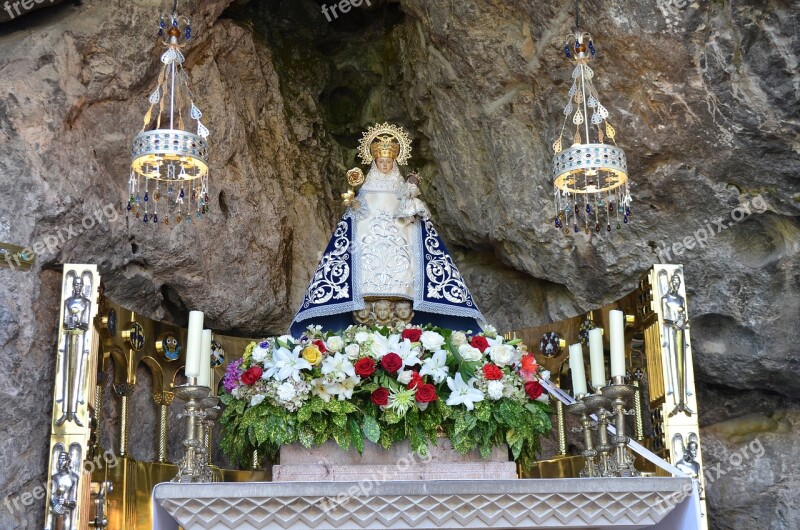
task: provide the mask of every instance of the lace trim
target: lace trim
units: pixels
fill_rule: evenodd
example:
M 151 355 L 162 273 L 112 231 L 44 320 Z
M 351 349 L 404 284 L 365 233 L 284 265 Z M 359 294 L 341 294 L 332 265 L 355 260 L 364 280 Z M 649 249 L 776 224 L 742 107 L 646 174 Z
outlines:
M 380 172 L 373 161 L 370 169 L 361 188 L 361 191 L 389 191 L 394 192 L 404 181 L 398 167 L 395 161 L 392 171 L 387 174 Z
M 412 263 L 408 240 L 400 234 L 398 226 L 389 212 L 385 210 L 380 210 L 374 215 L 368 234 L 355 238 L 362 246 L 356 259 L 367 284 L 364 288 L 368 290 L 387 294 L 410 287 L 409 282 L 405 279 Z

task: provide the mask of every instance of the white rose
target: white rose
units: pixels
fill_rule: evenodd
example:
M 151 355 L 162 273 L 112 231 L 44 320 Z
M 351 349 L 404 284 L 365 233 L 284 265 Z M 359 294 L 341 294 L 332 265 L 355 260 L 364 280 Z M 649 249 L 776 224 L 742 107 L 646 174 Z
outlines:
M 548 403 L 550 398 L 548 392 L 543 392 L 537 399 L 536 397 L 536 401 L 547 403 Z
M 411 381 L 413 372 L 412 370 L 403 370 L 402 372 L 401 370 L 397 376 L 397 381 L 404 385 L 408 385 Z
M 360 346 L 357 344 L 350 344 L 345 347 L 345 352 L 347 356 L 350 360 L 356 360 L 360 353 Z
M 339 336 L 331 336 L 326 342 L 328 349 L 334 352 L 340 352 L 344 346 L 344 340 Z
M 459 353 L 463 360 L 470 362 L 474 361 L 478 361 L 482 359 L 483 355 L 479 349 L 471 346 L 468 344 L 462 344 L 458 349 Z
M 277 394 L 278 398 L 282 401 L 287 402 L 291 400 L 295 397 L 297 393 L 295 387 L 288 381 L 283 383 L 277 387 Z
M 424 331 L 421 336 L 420 342 L 421 342 L 424 348 L 430 351 L 435 351 L 439 350 L 445 341 L 444 337 L 438 333 L 431 331 Z
M 451 337 L 451 341 L 454 346 L 459 347 L 467 343 L 466 335 L 463 332 L 457 331 L 452 333 Z
M 515 356 L 515 352 L 513 347 L 504 344 L 501 344 L 490 347 L 490 359 L 501 368 L 513 362 Z
M 487 387 L 487 394 L 491 400 L 498 400 L 502 398 L 504 394 L 504 386 L 502 381 L 497 380 L 493 380 L 488 382 Z
M 491 325 L 486 325 L 485 327 L 484 325 L 483 335 L 489 338 L 495 338 L 497 335 L 497 331 L 495 327 Z
M 253 396 L 252 395 L 250 402 L 250 406 L 252 407 L 257 405 L 263 402 L 265 398 L 265 395 L 261 394 L 257 394 Z
M 268 358 L 270 354 L 270 350 L 256 346 L 252 351 L 251 359 L 258 363 L 262 363 Z
M 369 339 L 370 335 L 368 332 L 361 331 L 356 333 L 355 338 L 356 342 L 361 343 L 362 343 Z

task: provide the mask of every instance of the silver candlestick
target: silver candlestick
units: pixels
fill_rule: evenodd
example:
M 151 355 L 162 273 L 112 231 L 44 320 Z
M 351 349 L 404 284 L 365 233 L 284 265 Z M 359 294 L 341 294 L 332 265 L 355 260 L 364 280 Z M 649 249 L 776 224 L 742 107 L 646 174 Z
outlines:
M 608 433 L 607 429 L 611 406 L 611 400 L 602 394 L 586 395 L 583 400 L 587 408 L 587 414 L 595 413 L 597 416 L 598 443 L 595 447 L 599 457 L 599 475 L 605 477 L 614 476 L 616 469 L 614 457 L 612 453 L 614 446 L 609 443 Z
M 617 476 L 623 477 L 638 476 L 639 472 L 634 468 L 634 461 L 627 446 L 630 439 L 626 434 L 625 421 L 625 415 L 632 415 L 633 411 L 625 410 L 626 404 L 636 392 L 635 386 L 624 383 L 624 376 L 614 376 L 611 384 L 601 389 L 601 394 L 612 401 L 612 408 L 615 419 L 615 427 L 616 431 L 613 440 L 616 447 L 614 458 L 616 462 Z
M 584 436 L 584 449 L 583 454 L 585 462 L 584 467 L 580 473 L 581 477 L 599 477 L 599 470 L 596 463 L 597 451 L 594 447 L 591 430 L 596 429 L 596 424 L 589 416 L 589 411 L 587 406 L 584 402 L 585 396 L 581 395 L 576 402 L 567 406 L 567 410 L 571 413 L 580 416 L 581 427 L 573 429 L 573 432 L 582 432 Z
M 199 437 L 199 423 L 203 420 L 205 413 L 202 408 L 200 401 L 210 393 L 210 388 L 202 386 L 197 386 L 191 377 L 189 384 L 174 387 L 175 396 L 186 402 L 183 413 L 180 417 L 187 417 L 186 436 L 183 442 L 185 450 L 184 456 L 178 466 L 179 470 L 177 475 L 173 478 L 171 482 L 190 483 L 202 482 L 202 468 L 198 456 L 202 454 L 201 441 Z
M 200 421 L 201 431 L 199 438 L 203 448 L 200 465 L 203 482 L 213 482 L 213 471 L 211 468 L 211 440 L 213 436 L 213 429 L 216 421 L 221 414 L 221 410 L 217 406 L 219 402 L 219 398 L 215 396 L 209 396 L 202 400 L 201 405 L 204 411 L 204 418 Z

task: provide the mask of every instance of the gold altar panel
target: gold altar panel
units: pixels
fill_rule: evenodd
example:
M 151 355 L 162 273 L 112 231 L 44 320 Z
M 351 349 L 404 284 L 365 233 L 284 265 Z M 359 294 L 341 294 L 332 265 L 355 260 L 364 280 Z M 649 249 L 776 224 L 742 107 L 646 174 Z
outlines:
M 91 477 L 86 468 L 87 461 L 91 461 L 91 439 L 96 387 L 98 336 L 94 323 L 97 315 L 100 295 L 100 278 L 96 266 L 87 264 L 64 265 L 62 277 L 57 345 L 55 355 L 55 382 L 52 403 L 50 447 L 47 472 L 48 482 L 45 497 L 45 530 L 54 530 L 64 524 L 71 524 L 73 528 L 87 528 L 90 520 Z
M 169 428 L 183 429 L 183 425 L 169 426 L 166 408 L 174 397 L 173 386 L 182 383 L 187 329 L 146 318 L 98 295 L 99 291 L 94 294 L 93 314 L 87 336 L 92 343 L 93 361 L 108 370 L 113 359 L 113 380 L 108 382 L 121 402 L 119 447 L 113 449 L 119 465 L 96 468 L 91 478 L 97 483 L 107 480 L 114 485 L 106 500 L 107 529 L 151 529 L 151 492 L 156 484 L 174 478 L 178 467 L 166 462 L 166 434 Z M 608 328 L 609 310 L 620 309 L 626 313 L 625 347 L 627 364 L 633 374 L 641 368 L 643 377 L 636 381 L 641 393 L 633 430 L 637 439 L 647 447 L 675 464 L 680 462 L 691 442 L 699 443 L 689 332 L 683 332 L 686 342 L 686 406 L 694 412 L 673 414 L 677 399 L 667 392 L 666 377 L 676 369 L 667 362 L 664 346 L 664 317 L 660 302 L 665 295 L 664 274 L 682 273 L 680 266 L 656 266 L 639 284 L 636 290 L 618 301 L 566 320 L 516 331 L 516 335 L 535 353 L 540 364 L 551 372 L 553 381 L 570 388 L 567 345 L 580 341 L 581 328 L 590 319 L 596 327 Z M 159 441 L 157 462 L 137 462 L 128 454 L 129 400 L 137 383 L 135 370 L 142 363 L 153 375 L 152 398 L 160 410 L 158 431 L 153 433 Z M 99 454 L 100 386 L 86 385 L 86 394 L 78 410 L 78 417 L 85 419 L 86 430 L 69 434 L 75 425 L 55 425 L 55 415 L 61 405 L 55 399 L 63 391 L 60 378 L 54 391 L 54 435 L 50 445 L 68 447 L 76 441 L 82 444 L 82 458 Z M 562 410 L 555 420 L 560 451 L 556 458 L 539 462 L 530 469 L 519 469 L 520 476 L 534 478 L 558 478 L 575 477 L 584 464 L 583 456 L 566 455 L 566 428 Z M 217 388 L 228 363 L 238 358 L 252 339 L 214 334 L 215 354 L 221 361 L 212 371 L 212 387 Z M 218 479 L 228 481 L 269 481 L 271 477 L 265 469 L 255 470 L 215 470 Z M 552 356 L 545 356 L 538 350 L 543 334 L 557 332 L 563 342 Z M 91 501 L 88 478 L 80 480 L 88 487 L 80 493 L 80 518 L 88 523 Z M 639 458 L 636 466 L 645 474 L 667 474 Z M 684 468 L 702 465 L 701 451 L 696 450 L 695 464 L 683 462 Z M 65 266 L 65 272 L 83 270 L 86 266 Z M 100 290 L 99 277 L 94 269 L 93 288 Z M 64 348 L 63 322 L 60 327 L 59 349 Z M 685 300 L 685 290 L 682 284 L 676 292 Z M 609 350 L 608 335 L 603 335 L 604 349 Z
M 110 368 L 109 363 L 113 359 L 113 380 L 106 383 L 112 385 L 116 395 L 121 401 L 119 446 L 113 449 L 118 456 L 119 464 L 113 467 L 108 466 L 107 478 L 114 486 L 107 498 L 108 530 L 147 530 L 151 528 L 152 511 L 150 495 L 156 484 L 173 479 L 177 473 L 177 466 L 166 462 L 167 435 L 168 429 L 184 429 L 184 424 L 168 426 L 166 410 L 174 397 L 173 386 L 182 382 L 185 363 L 185 349 L 187 329 L 150 319 L 131 311 L 104 297 L 101 304 L 102 312 L 99 322 L 105 327 L 101 346 L 105 372 Z M 158 462 L 138 462 L 129 455 L 128 433 L 131 426 L 128 401 L 137 382 L 136 370 L 140 364 L 146 366 L 152 374 L 152 398 L 160 410 L 158 431 L 153 435 L 158 437 Z M 215 354 L 224 355 L 224 360 L 212 370 L 212 387 L 216 390 L 228 363 L 238 358 L 252 339 L 224 336 L 213 334 L 211 338 L 219 344 Z M 266 470 L 214 470 L 218 480 L 238 482 L 249 481 L 267 481 L 271 478 Z M 106 470 L 97 469 L 94 476 L 96 482 L 104 479 Z
M 650 384 L 649 389 L 649 395 L 651 403 L 665 399 L 665 392 L 662 359 L 661 336 L 658 322 L 654 322 L 645 328 L 644 332 L 645 338 L 645 352 L 647 361 L 648 380 Z

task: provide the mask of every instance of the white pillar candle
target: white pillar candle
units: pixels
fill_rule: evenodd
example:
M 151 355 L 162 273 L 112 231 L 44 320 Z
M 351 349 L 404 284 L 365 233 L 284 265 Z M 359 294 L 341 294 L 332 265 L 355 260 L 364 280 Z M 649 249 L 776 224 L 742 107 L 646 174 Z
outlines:
M 609 311 L 610 343 L 611 377 L 625 376 L 625 354 L 624 331 L 624 315 L 622 311 L 616 310 Z
M 188 377 L 199 377 L 200 361 L 204 314 L 200 311 L 191 311 L 189 315 L 189 325 L 187 334 L 185 375 Z
M 210 368 L 211 346 L 211 341 L 212 333 L 210 329 L 204 329 L 202 333 L 202 344 L 201 348 L 199 374 L 197 381 L 198 386 L 210 387 L 211 370 Z
M 577 343 L 569 346 L 569 364 L 572 376 L 573 386 L 573 392 L 576 397 L 582 395 L 587 394 L 587 389 L 585 372 L 583 354 L 581 344 Z
M 589 331 L 589 342 L 590 356 L 591 376 L 592 386 L 596 389 L 605 386 L 607 381 L 605 371 L 604 353 L 603 349 L 602 328 L 594 328 Z

